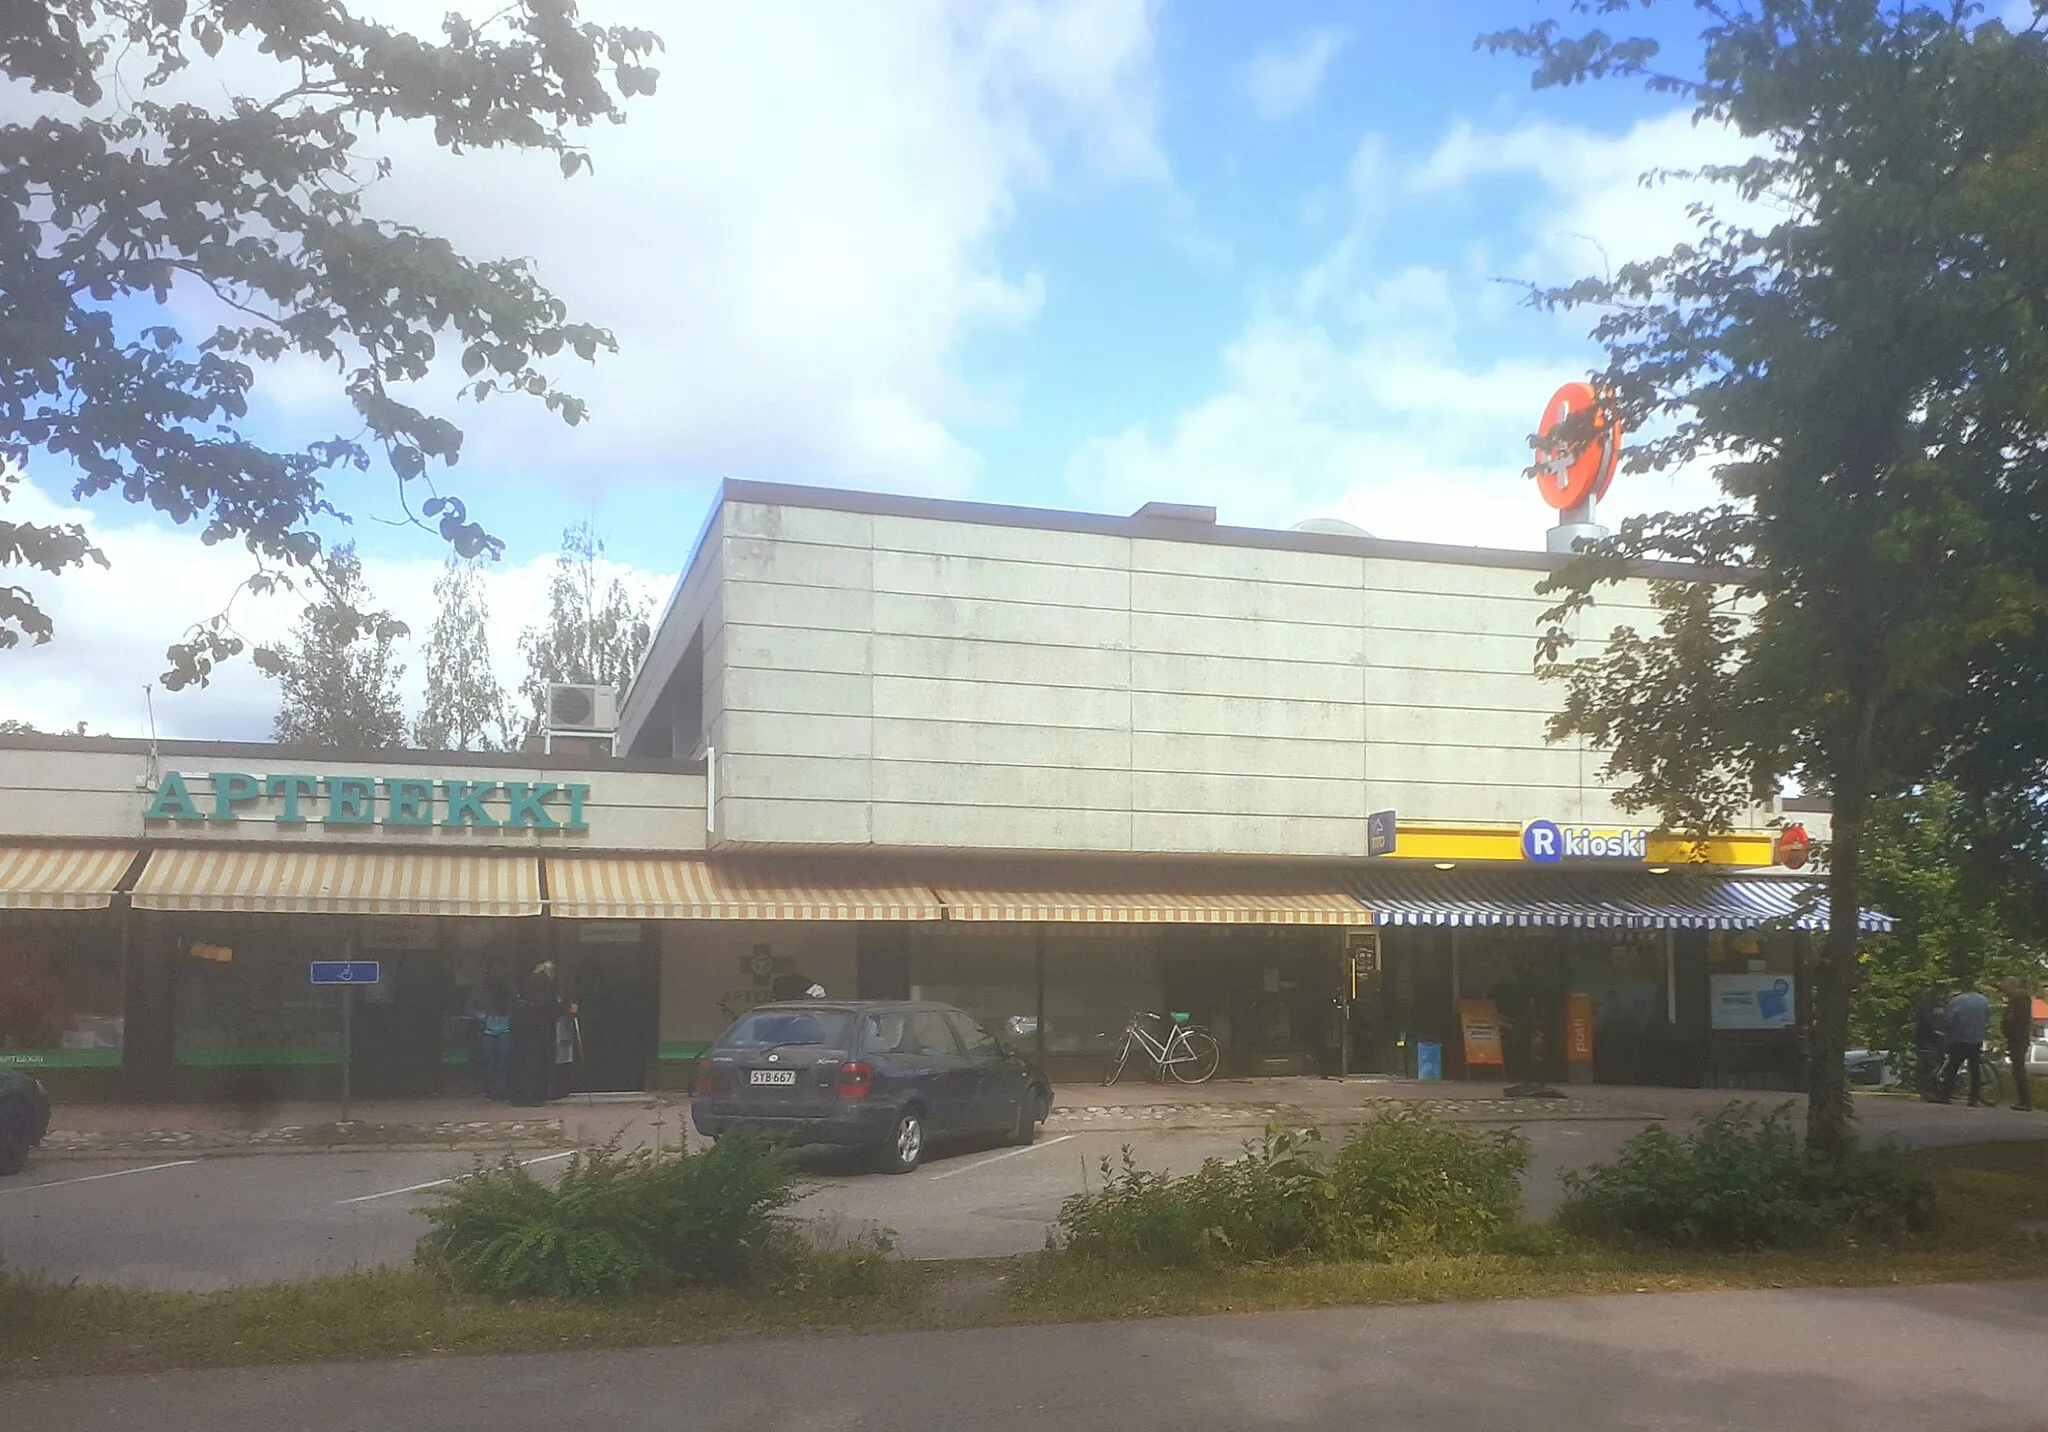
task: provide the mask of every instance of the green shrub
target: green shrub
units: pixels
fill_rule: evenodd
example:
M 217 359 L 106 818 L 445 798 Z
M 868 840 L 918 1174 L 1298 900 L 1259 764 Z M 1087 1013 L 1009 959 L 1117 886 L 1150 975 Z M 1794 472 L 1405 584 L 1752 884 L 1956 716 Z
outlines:
M 1935 1211 L 1934 1187 L 1890 1149 L 1858 1150 L 1833 1163 L 1802 1150 L 1784 1105 L 1765 1114 L 1754 1104 L 1732 1103 L 1681 1135 L 1655 1126 L 1630 1139 L 1615 1162 L 1564 1174 L 1566 1198 L 1559 1220 L 1566 1227 L 1596 1235 L 1629 1235 L 1677 1246 L 1729 1249 L 1804 1246 L 1840 1237 L 1916 1231 L 1931 1225 Z
M 1236 1160 L 1209 1159 L 1196 1172 L 1180 1177 L 1138 1167 L 1126 1148 L 1120 1167 L 1102 1160 L 1103 1187 L 1072 1197 L 1062 1206 L 1050 1241 L 1055 1250 L 1072 1257 L 1152 1267 L 1303 1258 L 1387 1257 L 1402 1251 L 1458 1251 L 1479 1245 L 1513 1223 L 1520 1206 L 1519 1178 L 1529 1158 L 1525 1142 L 1512 1133 L 1479 1133 L 1437 1123 L 1418 1113 L 1383 1114 L 1357 1130 L 1332 1154 L 1318 1130 L 1271 1127 Z
M 1529 1164 L 1528 1142 L 1513 1130 L 1477 1131 L 1444 1124 L 1415 1111 L 1385 1111 L 1352 1133 L 1336 1155 L 1332 1169 L 1336 1208 L 1342 1213 L 1345 1236 L 1360 1255 L 1408 1247 L 1454 1252 L 1471 1251 L 1488 1244 L 1518 1220 L 1522 1204 L 1521 1179 Z
M 779 1213 L 798 1197 L 793 1174 L 774 1148 L 752 1140 L 722 1140 L 707 1153 L 658 1155 L 645 1149 L 622 1153 L 613 1145 L 578 1153 L 554 1185 L 543 1183 L 510 1156 L 440 1190 L 416 1256 L 421 1265 L 443 1268 L 461 1288 L 497 1297 L 548 1295 L 592 1300 L 625 1297 L 679 1281 L 735 1281 L 786 1233 Z

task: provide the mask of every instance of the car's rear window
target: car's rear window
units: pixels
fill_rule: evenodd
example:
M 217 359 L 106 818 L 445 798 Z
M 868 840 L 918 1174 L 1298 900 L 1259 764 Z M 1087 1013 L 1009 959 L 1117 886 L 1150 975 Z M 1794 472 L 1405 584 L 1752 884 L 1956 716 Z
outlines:
M 746 1050 L 776 1046 L 809 1045 L 846 1049 L 852 1015 L 842 1010 L 801 1011 L 779 1010 L 761 1010 L 744 1015 L 719 1038 L 718 1047 Z

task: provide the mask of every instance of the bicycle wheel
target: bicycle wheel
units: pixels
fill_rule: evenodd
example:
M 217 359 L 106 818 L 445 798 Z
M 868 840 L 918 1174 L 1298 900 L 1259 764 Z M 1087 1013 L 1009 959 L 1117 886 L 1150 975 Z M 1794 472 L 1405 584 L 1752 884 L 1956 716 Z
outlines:
M 1168 1064 L 1175 1078 L 1186 1084 L 1199 1084 L 1207 1081 L 1215 1075 L 1220 1061 L 1220 1047 L 1215 1039 L 1204 1030 L 1185 1030 L 1179 1042 L 1179 1048 Z
M 1117 1083 L 1126 1066 L 1131 1052 L 1133 1040 L 1127 1031 L 1114 1060 L 1102 1080 L 1103 1086 L 1110 1086 Z

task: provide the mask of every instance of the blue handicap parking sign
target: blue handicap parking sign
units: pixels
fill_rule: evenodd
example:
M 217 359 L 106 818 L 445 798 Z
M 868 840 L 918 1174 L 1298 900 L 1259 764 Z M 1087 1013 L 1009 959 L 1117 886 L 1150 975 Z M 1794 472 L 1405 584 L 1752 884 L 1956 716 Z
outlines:
M 381 971 L 378 961 L 312 961 L 310 965 L 310 984 L 315 985 L 371 985 L 379 982 Z

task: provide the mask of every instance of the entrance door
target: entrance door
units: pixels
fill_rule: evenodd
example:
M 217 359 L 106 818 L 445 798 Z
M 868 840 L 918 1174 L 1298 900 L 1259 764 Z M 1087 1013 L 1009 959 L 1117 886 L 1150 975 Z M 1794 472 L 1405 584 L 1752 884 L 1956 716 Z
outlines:
M 441 1015 L 452 996 L 452 979 L 444 961 L 432 950 L 388 951 L 365 948 L 359 957 L 380 962 L 380 983 L 355 990 L 352 1029 L 352 1092 L 363 1098 L 415 1097 L 434 1094 L 442 1045 Z
M 576 1086 L 579 1092 L 619 1092 L 644 1090 L 656 1046 L 658 997 L 653 956 L 642 944 L 586 945 L 574 955 L 573 982 L 568 987 L 568 997 L 576 1003 L 580 1046 Z

